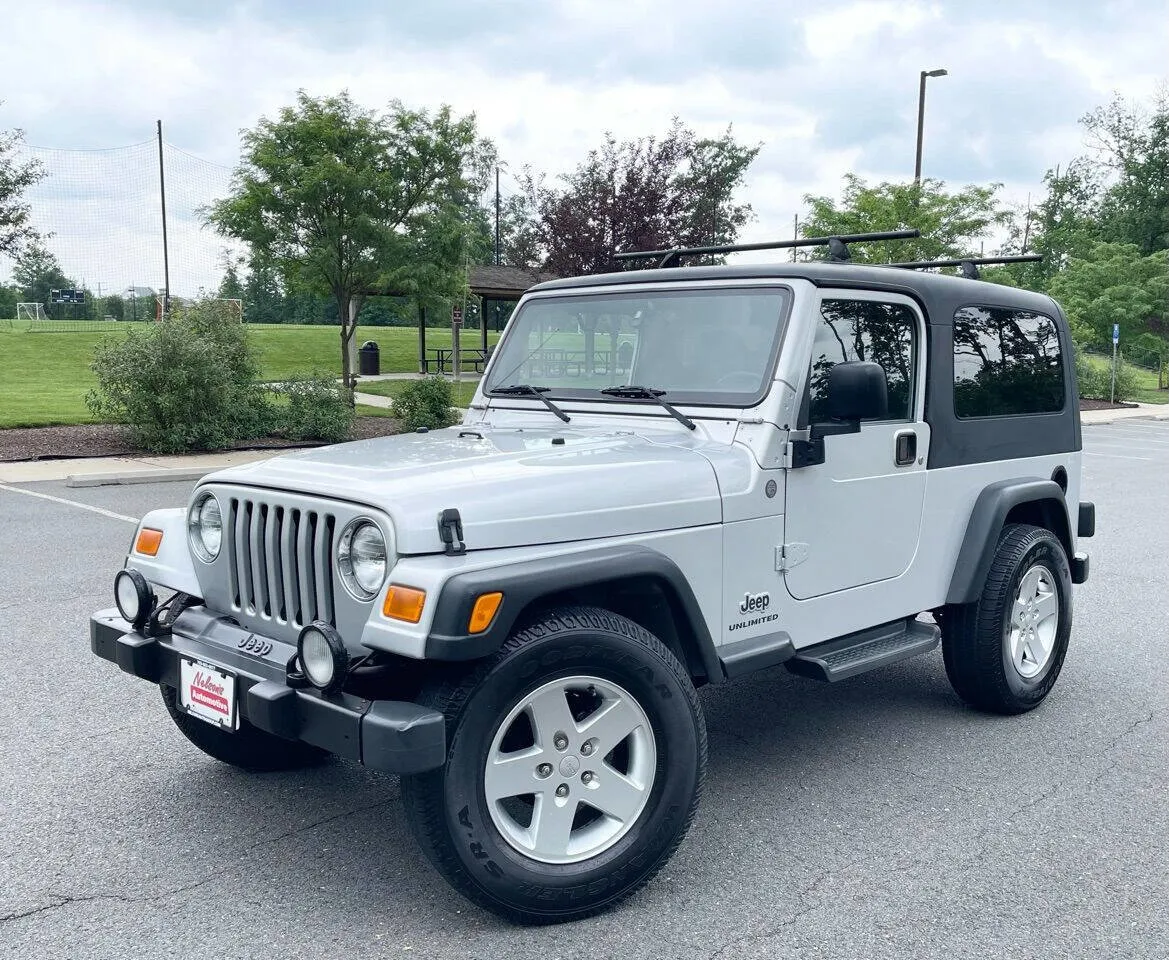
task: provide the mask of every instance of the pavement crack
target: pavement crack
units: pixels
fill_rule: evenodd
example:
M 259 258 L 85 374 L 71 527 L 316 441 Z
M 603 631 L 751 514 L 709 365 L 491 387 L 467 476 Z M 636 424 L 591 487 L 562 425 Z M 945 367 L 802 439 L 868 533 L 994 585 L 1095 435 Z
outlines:
M 778 923 L 770 926 L 762 931 L 743 934 L 728 941 L 706 959 L 717 960 L 725 955 L 732 956 L 736 954 L 727 952 L 750 942 L 764 942 L 793 926 L 818 907 L 817 903 L 805 902 L 801 908 Z M 800 901 L 809 901 L 818 891 L 821 886 L 836 870 L 828 869 L 820 875 L 799 894 Z M 843 869 L 856 864 L 859 860 L 850 862 L 837 869 Z
M 152 891 L 147 894 L 132 896 L 114 893 L 79 895 L 52 893 L 46 894 L 54 902 L 0 916 L 0 926 L 75 904 L 104 900 L 127 904 L 154 902 L 191 891 L 220 877 L 220 873 L 211 873 L 197 880 L 179 886 Z M 398 798 L 394 797 L 376 803 L 350 809 L 292 828 L 274 836 L 259 839 L 240 850 L 245 854 L 263 845 L 278 842 L 337 820 L 390 804 Z

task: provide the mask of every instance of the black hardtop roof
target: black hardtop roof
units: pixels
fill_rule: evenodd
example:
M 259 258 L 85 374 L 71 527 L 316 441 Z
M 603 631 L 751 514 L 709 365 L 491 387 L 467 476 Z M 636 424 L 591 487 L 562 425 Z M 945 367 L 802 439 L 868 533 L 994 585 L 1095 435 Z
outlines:
M 1038 312 L 1064 319 L 1054 301 L 1046 295 L 986 281 L 887 266 L 820 262 L 798 262 L 682 267 L 625 271 L 559 279 L 534 285 L 529 292 L 584 290 L 591 287 L 653 283 L 682 284 L 710 280 L 769 279 L 803 279 L 819 286 L 843 287 L 901 293 L 923 302 L 932 323 L 951 323 L 954 305 L 973 305 L 994 306 Z

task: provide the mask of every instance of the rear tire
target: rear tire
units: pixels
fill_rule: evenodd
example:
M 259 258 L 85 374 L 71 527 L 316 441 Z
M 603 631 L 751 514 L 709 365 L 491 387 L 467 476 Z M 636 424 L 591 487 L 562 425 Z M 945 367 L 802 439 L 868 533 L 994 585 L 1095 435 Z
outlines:
M 162 698 L 168 712 L 181 733 L 194 745 L 213 758 L 251 772 L 265 772 L 298 769 L 321 763 L 330 756 L 327 751 L 299 742 L 287 740 L 256 728 L 241 717 L 238 731 L 227 732 L 188 714 L 177 705 L 177 691 L 172 687 L 161 685 Z
M 981 596 L 972 604 L 946 606 L 940 618 L 945 668 L 953 689 L 967 704 L 979 710 L 1008 715 L 1027 712 L 1040 704 L 1056 683 L 1067 652 L 1072 620 L 1072 583 L 1066 554 L 1060 540 L 1046 528 L 1013 523 L 1003 529 Z
M 707 748 L 705 721 L 689 674 L 664 644 L 632 621 L 597 607 L 555 609 L 512 637 L 496 655 L 423 691 L 422 702 L 443 712 L 447 719 L 449 754 L 444 768 L 402 780 L 404 809 L 417 841 L 439 872 L 468 899 L 510 921 L 539 924 L 578 919 L 610 907 L 648 882 L 676 850 L 694 817 L 704 777 Z

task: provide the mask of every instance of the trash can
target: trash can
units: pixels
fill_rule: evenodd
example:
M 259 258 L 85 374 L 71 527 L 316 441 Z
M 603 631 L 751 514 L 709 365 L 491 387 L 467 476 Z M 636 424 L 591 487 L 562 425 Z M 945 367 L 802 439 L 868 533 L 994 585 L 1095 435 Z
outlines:
M 364 376 L 371 375 L 376 375 L 380 373 L 380 351 L 377 343 L 372 341 L 365 341 L 359 349 L 359 373 Z

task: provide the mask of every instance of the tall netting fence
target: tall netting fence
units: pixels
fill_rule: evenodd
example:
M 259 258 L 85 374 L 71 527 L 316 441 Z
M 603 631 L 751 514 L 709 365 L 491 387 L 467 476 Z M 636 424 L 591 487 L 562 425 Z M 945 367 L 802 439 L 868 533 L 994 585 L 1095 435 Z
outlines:
M 0 328 L 49 332 L 81 330 L 156 319 L 169 293 L 170 301 L 218 294 L 227 259 L 236 248 L 205 223 L 205 208 L 229 192 L 232 168 L 206 160 L 163 142 L 160 161 L 159 140 L 151 139 L 127 146 L 100 150 L 66 150 L 26 145 L 21 149 L 26 158 L 40 162 L 46 176 L 26 193 L 32 224 L 44 239 L 42 245 L 52 259 L 35 284 L 20 286 L 17 265 L 0 259 L 0 284 L 14 285 L 19 308 L 0 318 Z M 164 186 L 166 214 L 165 247 L 162 210 Z

